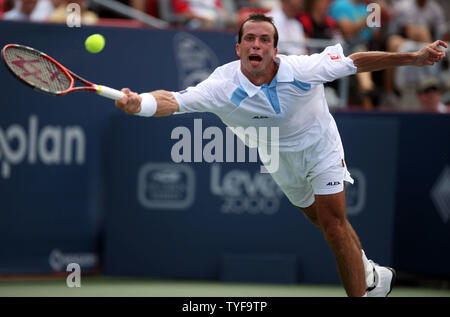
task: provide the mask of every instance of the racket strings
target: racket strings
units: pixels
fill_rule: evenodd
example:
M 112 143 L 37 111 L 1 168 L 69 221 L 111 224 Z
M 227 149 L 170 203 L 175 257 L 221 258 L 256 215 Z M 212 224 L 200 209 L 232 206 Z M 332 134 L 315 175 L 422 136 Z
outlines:
M 38 52 L 28 49 L 20 47 L 11 47 L 5 51 L 5 59 L 10 69 L 23 80 L 35 87 L 53 94 L 69 89 L 71 85 L 71 81 L 62 70 L 58 67 L 50 60 L 44 57 Z

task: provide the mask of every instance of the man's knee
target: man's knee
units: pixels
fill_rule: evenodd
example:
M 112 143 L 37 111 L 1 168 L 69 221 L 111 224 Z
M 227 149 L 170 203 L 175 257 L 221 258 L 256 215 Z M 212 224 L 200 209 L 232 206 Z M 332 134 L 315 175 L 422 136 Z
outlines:
M 333 218 L 331 219 L 320 219 L 319 224 L 325 238 L 330 244 L 336 244 L 348 238 L 346 220 L 337 218 Z
M 325 238 L 330 244 L 339 244 L 339 242 L 348 237 L 346 230 L 348 229 L 345 223 L 346 219 L 342 219 L 331 217 L 327 217 L 319 219 L 316 212 L 314 208 L 303 208 L 297 207 L 304 212 L 303 213 L 310 222 L 322 230 Z
M 332 242 L 336 242 L 347 237 L 348 236 L 347 232 L 348 228 L 346 215 L 345 196 L 345 191 L 335 194 L 319 196 L 316 197 L 316 212 L 319 225 L 324 234 L 327 241 Z

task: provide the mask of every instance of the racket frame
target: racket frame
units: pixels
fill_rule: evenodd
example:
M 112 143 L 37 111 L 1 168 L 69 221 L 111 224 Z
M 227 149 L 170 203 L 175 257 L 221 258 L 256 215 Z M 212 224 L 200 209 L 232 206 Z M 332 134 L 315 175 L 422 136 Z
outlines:
M 59 96 L 64 95 L 71 92 L 84 91 L 89 91 L 96 92 L 100 95 L 113 99 L 120 99 L 124 95 L 123 93 L 111 88 L 94 84 L 76 74 L 68 69 L 51 57 L 44 53 L 36 49 L 26 46 L 18 44 L 8 44 L 3 47 L 2 52 L 2 58 L 9 71 L 17 78 L 22 82 L 34 89 L 47 94 L 55 96 Z M 27 50 L 32 51 L 43 58 L 48 60 L 60 70 L 61 70 L 66 77 L 70 82 L 69 88 L 62 91 L 54 92 L 48 90 L 42 87 L 36 86 L 30 83 L 19 74 L 13 71 L 10 67 L 7 62 L 6 55 L 6 50 L 12 47 L 23 48 Z M 84 86 L 74 87 L 75 79 L 86 85 Z

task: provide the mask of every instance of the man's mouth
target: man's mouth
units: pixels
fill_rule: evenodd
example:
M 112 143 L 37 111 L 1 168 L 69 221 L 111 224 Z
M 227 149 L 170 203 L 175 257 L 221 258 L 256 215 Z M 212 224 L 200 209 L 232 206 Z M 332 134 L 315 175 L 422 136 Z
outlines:
M 250 62 L 253 66 L 257 65 L 262 61 L 262 57 L 258 55 L 254 54 L 251 55 L 250 54 L 248 58 Z

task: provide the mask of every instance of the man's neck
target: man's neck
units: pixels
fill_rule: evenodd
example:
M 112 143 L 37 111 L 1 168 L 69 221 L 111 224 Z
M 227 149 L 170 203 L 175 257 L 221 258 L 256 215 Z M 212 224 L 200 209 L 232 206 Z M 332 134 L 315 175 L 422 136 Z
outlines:
M 270 84 L 275 76 L 278 70 L 279 66 L 277 63 L 273 62 L 272 65 L 269 70 L 264 72 L 265 73 L 260 75 L 256 74 L 251 74 L 245 71 L 245 70 L 241 68 L 241 71 L 244 75 L 252 84 L 256 86 L 260 86 L 264 84 Z

